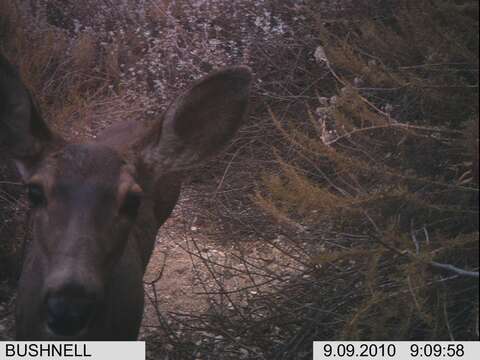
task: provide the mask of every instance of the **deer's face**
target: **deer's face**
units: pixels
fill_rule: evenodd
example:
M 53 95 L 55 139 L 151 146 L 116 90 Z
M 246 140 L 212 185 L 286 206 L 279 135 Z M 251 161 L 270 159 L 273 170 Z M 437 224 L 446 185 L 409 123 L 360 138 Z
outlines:
M 87 329 L 96 312 L 101 311 L 105 288 L 114 266 L 122 254 L 132 226 L 135 221 L 142 199 L 142 192 L 120 155 L 110 148 L 99 145 L 69 145 L 45 158 L 37 169 L 27 181 L 28 195 L 32 210 L 33 234 L 37 255 L 43 265 L 44 281 L 41 294 L 45 325 L 48 331 L 60 336 L 71 336 L 79 334 Z
M 175 100 L 159 120 L 137 132 L 124 127 L 122 131 L 116 130 L 100 142 L 80 145 L 68 144 L 58 135 L 53 132 L 42 118 L 17 73 L 0 54 L 0 148 L 13 158 L 27 186 L 32 209 L 33 239 L 30 258 L 34 259 L 35 266 L 26 267 L 22 273 L 18 297 L 23 299 L 17 310 L 17 319 L 23 319 L 16 333 L 23 339 L 110 339 L 112 334 L 94 334 L 90 328 L 112 329 L 99 315 L 108 298 L 112 307 L 112 299 L 129 295 L 121 278 L 130 272 L 122 266 L 120 276 L 118 263 L 131 264 L 124 259 L 138 257 L 144 266 L 155 239 L 155 229 L 149 232 L 150 239 L 139 238 L 131 240 L 133 229 L 149 227 L 148 221 L 153 220 L 158 227 L 165 220 L 178 194 L 178 188 L 154 189 L 166 174 L 176 174 L 196 165 L 202 160 L 214 154 L 232 138 L 241 123 L 247 108 L 251 74 L 247 67 L 232 67 L 214 73 L 197 82 Z M 141 288 L 141 274 L 127 286 Z M 25 294 L 34 287 L 36 300 Z M 162 194 L 147 201 L 146 196 L 152 197 L 152 193 Z M 139 306 L 130 302 L 130 306 L 138 311 Z M 125 138 L 118 138 L 120 132 Z

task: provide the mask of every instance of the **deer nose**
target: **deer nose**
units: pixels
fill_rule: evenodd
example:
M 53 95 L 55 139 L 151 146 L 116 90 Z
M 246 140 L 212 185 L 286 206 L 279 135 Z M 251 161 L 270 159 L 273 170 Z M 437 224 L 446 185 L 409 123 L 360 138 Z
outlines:
M 47 320 L 47 326 L 54 334 L 62 336 L 74 336 L 79 334 L 82 330 L 86 328 L 93 315 L 95 308 L 95 302 L 88 298 L 74 297 L 70 297 L 63 295 L 58 296 L 50 296 L 47 300 L 46 304 Z

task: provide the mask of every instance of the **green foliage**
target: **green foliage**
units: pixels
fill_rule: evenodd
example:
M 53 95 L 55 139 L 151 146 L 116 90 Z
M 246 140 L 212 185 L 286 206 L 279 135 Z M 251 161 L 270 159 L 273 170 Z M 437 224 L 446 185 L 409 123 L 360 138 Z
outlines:
M 336 276 L 334 281 L 345 284 L 342 326 L 334 336 L 350 339 L 478 339 L 478 275 L 479 257 L 478 200 L 478 1 L 414 1 L 406 0 L 395 6 L 386 16 L 329 22 L 317 19 L 313 2 L 309 9 L 321 47 L 317 51 L 317 62 L 332 74 L 339 88 L 338 93 L 330 98 L 319 98 L 318 108 L 310 114 L 307 127 L 283 123 L 272 114 L 273 122 L 295 154 L 276 149 L 278 169 L 263 176 L 263 185 L 256 193 L 255 200 L 263 210 L 288 228 L 302 227 L 321 235 L 312 241 L 320 243 L 336 234 L 349 234 L 364 241 L 342 240 L 341 245 L 326 252 L 310 249 L 312 270 L 332 265 L 352 270 Z M 472 276 L 461 276 L 455 270 L 442 268 L 438 263 L 470 271 Z M 351 280 L 343 277 L 352 277 L 359 286 L 355 297 L 349 298 Z M 323 270 L 322 276 L 334 276 Z

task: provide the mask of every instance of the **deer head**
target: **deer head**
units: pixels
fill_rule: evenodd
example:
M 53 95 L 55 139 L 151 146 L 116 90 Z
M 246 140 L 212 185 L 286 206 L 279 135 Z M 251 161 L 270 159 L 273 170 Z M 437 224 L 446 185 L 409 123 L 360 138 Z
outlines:
M 182 175 L 185 171 L 214 154 L 232 138 L 239 127 L 247 110 L 251 73 L 247 67 L 231 67 L 216 72 L 195 83 L 172 103 L 158 121 L 148 125 L 135 122 L 121 123 L 107 131 L 94 142 L 79 144 L 67 143 L 47 125 L 16 71 L 4 58 L 0 57 L 0 149 L 13 159 L 27 188 L 30 203 L 33 239 L 25 261 L 19 285 L 16 316 L 17 338 L 22 339 L 45 340 L 58 339 L 63 340 L 136 339 L 143 310 L 143 293 L 142 278 L 154 245 L 156 233 L 171 212 L 178 198 Z

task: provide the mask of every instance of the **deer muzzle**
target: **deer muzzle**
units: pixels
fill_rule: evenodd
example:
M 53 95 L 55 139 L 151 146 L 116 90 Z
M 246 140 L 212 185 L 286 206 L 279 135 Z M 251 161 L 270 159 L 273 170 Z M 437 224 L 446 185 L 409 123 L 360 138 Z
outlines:
M 46 302 L 46 324 L 49 331 L 58 336 L 73 337 L 82 334 L 87 328 L 96 311 L 97 305 L 96 301 L 85 297 L 59 295 L 49 296 Z
M 47 278 L 46 289 L 42 309 L 44 322 L 48 333 L 56 337 L 80 338 L 88 335 L 92 323 L 99 313 L 104 301 L 103 288 L 100 281 L 95 281 L 96 278 L 92 276 L 80 276 L 75 272 L 67 272 L 69 271 Z

